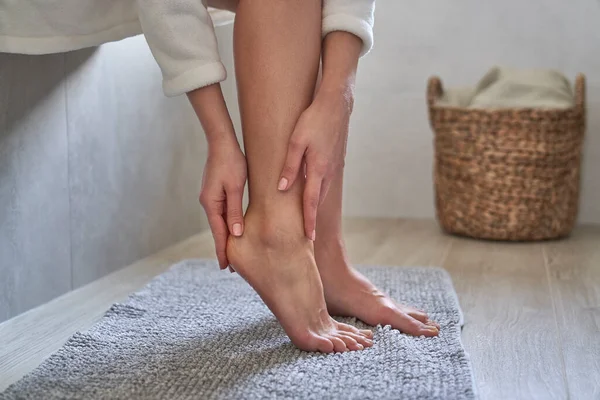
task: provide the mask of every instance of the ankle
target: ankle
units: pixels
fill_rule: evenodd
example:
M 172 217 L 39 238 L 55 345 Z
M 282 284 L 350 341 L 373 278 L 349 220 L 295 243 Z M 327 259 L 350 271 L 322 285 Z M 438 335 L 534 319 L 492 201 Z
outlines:
M 315 252 L 323 255 L 324 256 L 338 256 L 343 253 L 345 253 L 345 243 L 343 238 L 343 234 L 338 230 L 330 230 L 321 229 L 318 225 L 316 233 L 315 248 Z
M 304 233 L 302 215 L 297 216 L 293 211 L 275 207 L 267 210 L 261 207 L 254 207 L 250 206 L 245 218 L 246 231 L 256 239 L 264 247 L 274 249 L 296 244 L 306 244 L 309 242 Z

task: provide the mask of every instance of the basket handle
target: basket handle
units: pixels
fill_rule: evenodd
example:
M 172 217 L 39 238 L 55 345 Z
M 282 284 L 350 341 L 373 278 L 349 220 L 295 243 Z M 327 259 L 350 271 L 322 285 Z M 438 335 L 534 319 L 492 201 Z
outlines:
M 579 110 L 585 111 L 586 86 L 585 76 L 581 73 L 577 75 L 575 83 L 575 105 Z
M 429 77 L 427 88 L 427 103 L 430 108 L 434 106 L 437 99 L 442 96 L 444 92 L 442 83 L 440 78 L 436 76 Z

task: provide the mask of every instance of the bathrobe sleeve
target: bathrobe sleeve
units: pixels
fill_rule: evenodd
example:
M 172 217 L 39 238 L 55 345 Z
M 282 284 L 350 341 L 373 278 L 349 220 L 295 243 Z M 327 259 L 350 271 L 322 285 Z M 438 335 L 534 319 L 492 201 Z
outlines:
M 219 55 L 215 33 L 211 18 L 203 0 L 137 0 L 139 17 L 143 31 L 152 53 L 160 68 L 163 76 L 163 91 L 168 96 L 176 96 L 204 86 L 223 81 L 227 75 Z M 323 36 L 333 31 L 346 31 L 359 37 L 363 42 L 361 56 L 367 53 L 373 45 L 374 0 L 324 0 L 323 9 Z
M 220 59 L 213 24 L 207 9 L 201 0 L 138 0 L 138 13 L 142 28 L 150 49 L 160 68 L 163 76 L 163 89 L 166 96 L 176 96 L 204 86 L 223 81 L 226 77 L 226 70 Z
M 351 33 L 359 37 L 364 44 L 360 55 L 363 56 L 369 52 L 373 45 L 373 32 L 374 18 L 375 0 L 323 0 L 323 14 L 322 31 L 323 37 L 329 33 L 335 31 L 343 31 Z

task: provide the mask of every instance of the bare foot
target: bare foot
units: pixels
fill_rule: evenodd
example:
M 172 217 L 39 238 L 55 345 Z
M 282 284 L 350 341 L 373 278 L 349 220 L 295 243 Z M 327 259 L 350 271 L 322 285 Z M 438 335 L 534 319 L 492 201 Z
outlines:
M 438 324 L 429 320 L 427 314 L 414 308 L 398 304 L 380 291 L 364 276 L 349 265 L 342 240 L 329 240 L 323 245 L 315 244 L 315 254 L 323 285 L 328 310 L 331 315 L 355 317 L 370 325 L 388 325 L 405 333 L 417 336 L 437 336 L 440 328 Z
M 286 226 L 286 215 L 276 219 L 274 215 L 265 216 L 250 209 L 245 217 L 245 231 L 241 238 L 230 237 L 227 246 L 227 257 L 234 268 L 257 292 L 265 303 L 277 318 L 294 345 L 305 351 L 319 351 L 326 353 L 359 350 L 372 346 L 372 332 L 368 330 L 359 330 L 353 326 L 337 322 L 328 314 L 323 292 L 323 288 L 314 258 L 312 244 L 304 237 L 302 225 L 297 228 Z

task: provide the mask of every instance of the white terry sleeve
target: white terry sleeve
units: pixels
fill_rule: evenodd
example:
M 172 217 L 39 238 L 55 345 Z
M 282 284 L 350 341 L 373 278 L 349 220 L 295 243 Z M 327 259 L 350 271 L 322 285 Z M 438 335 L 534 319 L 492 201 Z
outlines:
M 217 42 L 212 21 L 206 8 L 201 0 L 138 0 L 138 12 L 143 31 L 152 53 L 162 72 L 164 93 L 168 96 L 176 96 L 198 88 L 222 81 L 226 78 L 226 71 L 218 52 Z
M 324 0 L 323 5 L 323 14 L 322 31 L 323 37 L 329 33 L 335 31 L 343 31 L 351 33 L 359 37 L 363 43 L 363 47 L 361 52 L 361 56 L 367 54 L 373 46 L 373 34 L 374 16 L 375 0 Z

